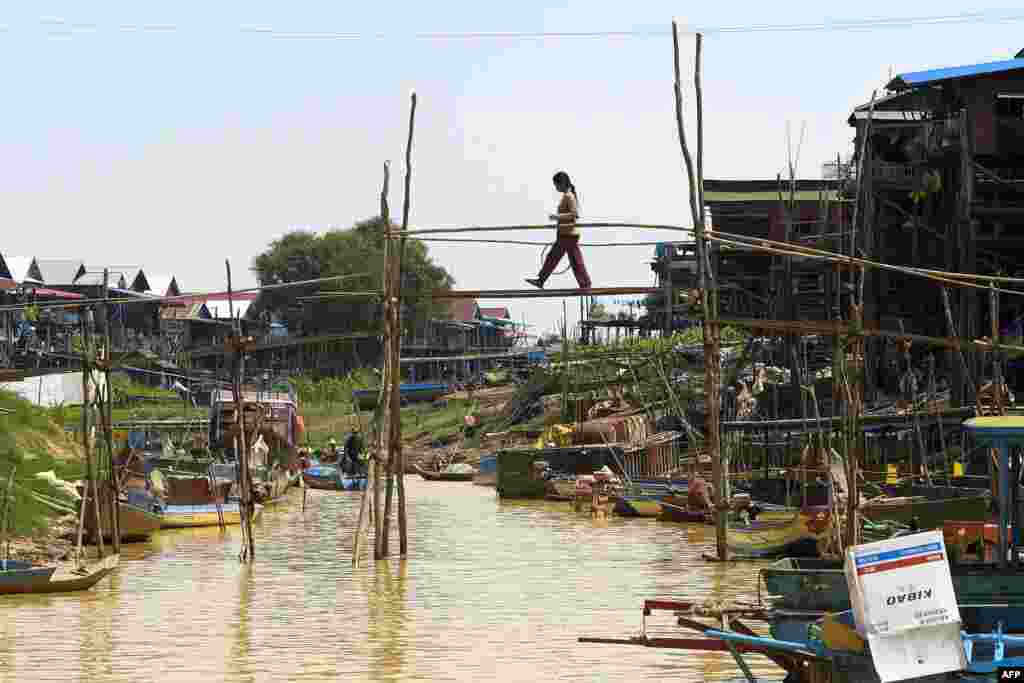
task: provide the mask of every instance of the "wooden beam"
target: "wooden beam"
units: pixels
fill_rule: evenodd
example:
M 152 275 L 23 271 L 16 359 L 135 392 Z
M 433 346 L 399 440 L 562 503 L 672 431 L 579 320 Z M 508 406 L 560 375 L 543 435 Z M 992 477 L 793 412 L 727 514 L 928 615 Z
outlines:
M 428 295 L 435 299 L 486 298 L 562 298 L 638 294 L 655 294 L 661 291 L 659 287 L 639 286 L 592 288 L 588 289 L 492 290 L 455 290 L 435 291 Z

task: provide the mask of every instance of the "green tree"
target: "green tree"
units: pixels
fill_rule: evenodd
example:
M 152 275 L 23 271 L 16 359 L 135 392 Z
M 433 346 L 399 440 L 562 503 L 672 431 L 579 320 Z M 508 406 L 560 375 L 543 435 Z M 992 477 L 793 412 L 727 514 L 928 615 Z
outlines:
M 589 312 L 589 319 L 594 320 L 601 321 L 610 319 L 611 317 L 603 303 L 594 301 L 591 305 Z
M 283 318 L 292 330 L 300 322 L 308 334 L 379 330 L 381 326 L 380 299 L 362 298 L 344 298 L 302 303 L 297 298 L 334 291 L 365 292 L 381 290 L 384 259 L 384 224 L 380 216 L 357 223 L 348 230 L 330 230 L 320 234 L 302 230 L 291 232 L 272 242 L 266 250 L 253 259 L 253 267 L 262 285 L 292 282 L 335 276 L 352 276 L 340 281 L 265 292 L 261 299 L 261 310 L 269 310 Z M 445 269 L 433 262 L 424 243 L 410 238 L 405 245 L 402 270 L 403 326 L 407 331 L 429 319 L 447 316 L 447 306 L 424 295 L 434 290 L 452 288 L 454 280 Z

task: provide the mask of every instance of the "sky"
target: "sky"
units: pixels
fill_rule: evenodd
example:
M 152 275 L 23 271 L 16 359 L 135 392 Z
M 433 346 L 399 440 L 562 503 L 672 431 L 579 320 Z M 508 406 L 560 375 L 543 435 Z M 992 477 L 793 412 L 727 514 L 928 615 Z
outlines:
M 932 1 L 832 3 L 537 2 L 332 3 L 188 2 L 174 3 L 40 2 L 0 7 L 0 60 L 5 65 L 0 123 L 0 255 L 82 258 L 92 268 L 174 274 L 185 291 L 223 289 L 225 257 L 231 260 L 236 287 L 256 285 L 251 259 L 288 230 L 344 228 L 378 213 L 383 161 L 392 160 L 391 214 L 400 215 L 409 93 L 418 93 L 410 221 L 413 227 L 543 224 L 558 202 L 550 176 L 564 168 L 580 190 L 582 220 L 690 225 L 686 179 L 675 131 L 671 37 L 416 40 L 415 33 L 638 31 L 665 30 L 676 17 L 682 28 L 820 23 L 836 20 L 951 15 L 967 11 L 960 3 Z M 852 152 L 848 113 L 899 72 L 1009 58 L 1024 46 L 1020 21 L 991 22 L 876 30 L 709 33 L 704 41 L 705 178 L 774 178 L 787 164 L 787 126 L 801 177 L 820 178 L 821 163 Z M 540 247 L 433 244 L 430 253 L 455 277 L 458 288 L 522 288 L 539 267 Z M 584 249 L 594 286 L 651 285 L 653 246 Z M 513 316 L 541 332 L 553 329 L 562 312 L 562 300 L 507 301 Z M 586 230 L 582 241 L 619 242 L 678 239 L 678 233 L 632 230 Z M 686 118 L 693 141 L 692 35 L 681 38 Z M 500 238 L 547 241 L 547 232 L 510 232 Z M 571 272 L 551 278 L 548 287 L 575 287 Z M 355 40 L 323 38 L 327 33 L 385 36 Z

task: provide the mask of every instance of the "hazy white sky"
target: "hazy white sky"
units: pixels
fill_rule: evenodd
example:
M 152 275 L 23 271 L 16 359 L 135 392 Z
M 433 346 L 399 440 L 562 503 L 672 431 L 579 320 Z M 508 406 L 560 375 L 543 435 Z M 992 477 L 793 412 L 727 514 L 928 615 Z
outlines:
M 223 287 L 223 258 L 230 257 L 240 285 L 255 284 L 245 269 L 268 242 L 291 227 L 344 227 L 377 213 L 382 161 L 389 158 L 400 181 L 409 92 L 414 87 L 420 97 L 415 144 L 412 224 L 419 226 L 542 223 L 558 201 L 549 179 L 557 168 L 568 171 L 580 189 L 584 218 L 689 224 L 685 181 L 673 124 L 671 38 L 428 41 L 404 38 L 413 32 L 605 31 L 666 28 L 674 15 L 684 24 L 707 27 L 955 14 L 966 11 L 960 3 L 935 1 L 841 3 L 614 3 L 521 1 L 517 2 L 356 3 L 184 2 L 167 4 L 39 2 L 0 9 L 0 57 L 5 67 L 0 129 L 0 254 L 82 258 L 94 266 L 141 266 L 151 273 L 174 273 L 185 290 Z M 806 122 L 799 173 L 818 178 L 821 163 L 850 150 L 849 112 L 894 72 L 1007 58 L 1024 46 L 1019 22 L 993 22 L 866 31 L 722 33 L 705 38 L 706 178 L 771 178 L 785 166 L 787 121 L 795 137 Z M 430 250 L 464 288 L 516 288 L 538 269 L 538 248 L 435 244 Z M 653 246 L 585 251 L 595 286 L 648 285 Z M 509 301 L 513 314 L 547 330 L 561 314 L 562 301 Z M 582 241 L 651 241 L 673 235 L 594 229 Z M 383 41 L 279 37 L 284 33 L 386 33 Z M 684 72 L 692 74 L 693 38 L 683 37 Z M 507 238 L 541 240 L 547 233 L 503 233 Z M 392 186 L 393 214 L 401 207 L 400 182 Z M 548 286 L 576 286 L 569 272 Z M 240 29 L 244 26 L 276 29 L 277 36 Z

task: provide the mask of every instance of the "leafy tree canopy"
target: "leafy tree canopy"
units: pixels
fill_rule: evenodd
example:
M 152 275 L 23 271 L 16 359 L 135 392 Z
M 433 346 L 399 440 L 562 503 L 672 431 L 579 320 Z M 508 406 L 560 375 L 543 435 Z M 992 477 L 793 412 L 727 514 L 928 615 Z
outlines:
M 301 281 L 334 276 L 353 276 L 340 281 L 267 292 L 261 298 L 261 309 L 272 311 L 286 322 L 291 330 L 301 328 L 308 334 L 379 330 L 382 325 L 380 301 L 376 298 L 348 298 L 302 303 L 297 298 L 334 291 L 363 292 L 381 291 L 384 259 L 384 224 L 382 218 L 376 217 L 358 223 L 348 230 L 330 230 L 320 234 L 302 230 L 293 231 L 272 242 L 266 250 L 254 259 L 253 268 L 262 285 Z M 405 247 L 402 272 L 403 326 L 407 331 L 431 318 L 448 318 L 447 307 L 423 295 L 433 290 L 453 287 L 454 280 L 445 269 L 433 262 L 424 243 L 414 239 L 407 239 Z

